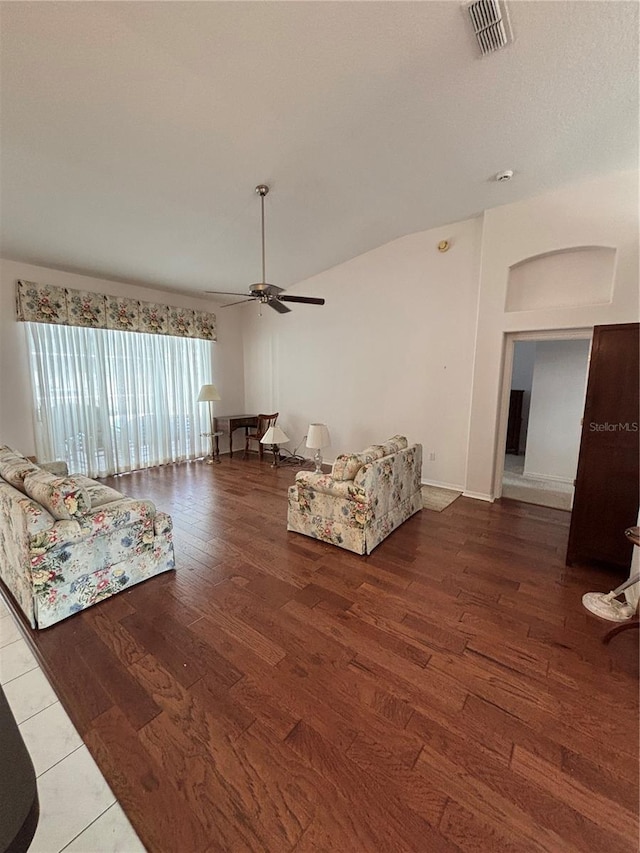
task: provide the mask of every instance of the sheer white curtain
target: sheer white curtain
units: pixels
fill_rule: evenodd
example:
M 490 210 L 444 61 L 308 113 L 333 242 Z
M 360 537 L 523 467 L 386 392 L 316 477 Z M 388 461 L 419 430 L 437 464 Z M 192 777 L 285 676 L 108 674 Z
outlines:
M 212 342 L 203 340 L 129 332 L 26 322 L 34 402 L 37 458 L 44 460 L 65 459 L 71 472 L 82 472 L 93 478 L 206 455 L 208 444 L 199 434 L 209 430 L 207 407 L 196 402 L 201 385 L 212 381 Z

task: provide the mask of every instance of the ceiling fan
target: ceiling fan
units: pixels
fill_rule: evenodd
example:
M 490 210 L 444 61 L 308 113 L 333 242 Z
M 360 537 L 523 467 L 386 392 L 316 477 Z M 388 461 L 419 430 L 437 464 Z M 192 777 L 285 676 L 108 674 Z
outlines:
M 254 189 L 261 199 L 261 225 L 262 247 L 262 281 L 249 285 L 249 293 L 241 300 L 221 306 L 223 308 L 229 307 L 245 302 L 257 300 L 268 305 L 280 313 L 288 313 L 291 309 L 283 303 L 287 302 L 320 305 L 325 305 L 325 299 L 319 298 L 289 295 L 284 294 L 283 288 L 266 283 L 265 264 L 265 232 L 264 199 L 270 190 L 268 186 L 260 184 Z M 237 293 L 214 291 L 205 291 L 210 294 L 237 296 Z

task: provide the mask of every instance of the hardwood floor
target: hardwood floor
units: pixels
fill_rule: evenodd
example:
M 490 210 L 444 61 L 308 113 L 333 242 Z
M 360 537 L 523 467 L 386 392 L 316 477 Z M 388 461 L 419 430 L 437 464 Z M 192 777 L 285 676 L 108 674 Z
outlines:
M 423 511 L 407 522 L 366 559 L 286 530 L 286 487 L 293 481 L 295 470 L 224 457 L 221 465 L 183 464 L 121 477 L 109 482 L 127 494 L 150 498 L 174 517 L 177 568 L 33 636 L 32 641 L 63 702 L 148 850 L 166 853 L 205 851 L 368 851 L 637 851 L 638 834 L 638 651 L 636 631 L 619 635 L 606 647 L 600 641 L 609 626 L 584 612 L 580 596 L 587 590 L 610 590 L 621 578 L 596 569 L 564 567 L 569 513 L 505 501 L 492 505 L 461 498 L 442 513 Z

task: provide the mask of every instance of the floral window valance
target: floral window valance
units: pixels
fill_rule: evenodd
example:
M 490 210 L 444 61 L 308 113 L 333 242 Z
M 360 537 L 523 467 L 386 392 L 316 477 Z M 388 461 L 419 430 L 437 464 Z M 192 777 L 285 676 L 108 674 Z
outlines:
M 58 324 L 150 333 L 216 341 L 216 317 L 212 313 L 119 297 L 19 280 L 17 284 L 17 316 L 20 321 Z

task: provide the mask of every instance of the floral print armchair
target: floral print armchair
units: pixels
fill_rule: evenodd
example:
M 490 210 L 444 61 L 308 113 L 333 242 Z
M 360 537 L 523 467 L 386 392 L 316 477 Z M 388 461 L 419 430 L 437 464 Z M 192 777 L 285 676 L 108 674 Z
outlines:
M 6 446 L 0 448 L 0 576 L 33 627 L 45 628 L 147 578 L 175 567 L 171 518 L 157 509 L 150 501 L 131 499 L 100 483 L 80 475 L 68 477 L 64 466 L 51 473 Z
M 297 473 L 295 483 L 288 491 L 288 530 L 310 536 L 360 554 L 368 554 L 388 535 L 423 506 L 421 490 L 422 446 L 417 443 L 409 447 L 405 436 L 395 436 L 384 444 L 372 446 L 360 453 L 339 456 L 334 463 L 331 474 L 319 474 L 303 471 Z

